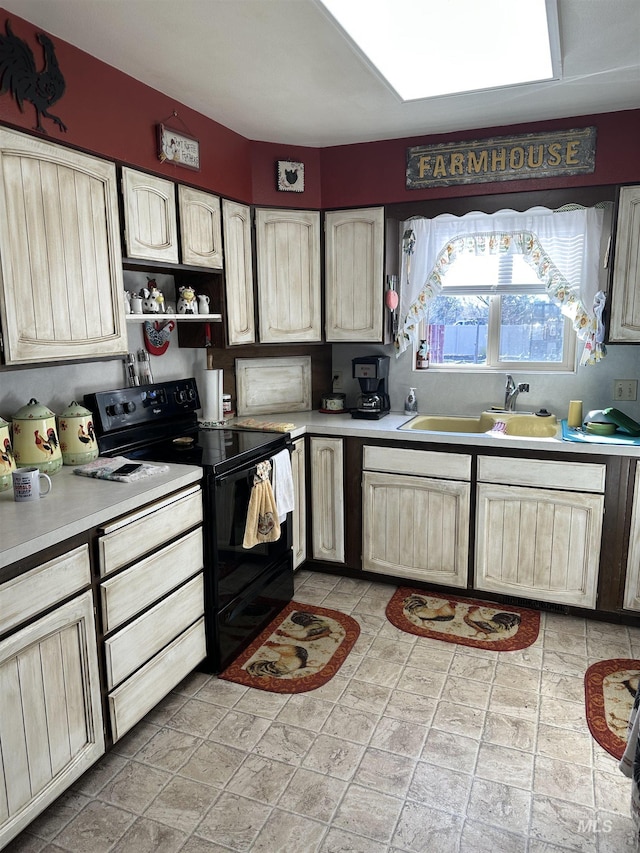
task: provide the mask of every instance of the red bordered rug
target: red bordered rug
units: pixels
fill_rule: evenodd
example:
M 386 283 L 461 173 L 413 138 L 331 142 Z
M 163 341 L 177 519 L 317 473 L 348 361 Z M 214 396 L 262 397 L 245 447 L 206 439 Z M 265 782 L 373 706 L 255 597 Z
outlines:
M 619 760 L 626 746 L 628 724 L 634 700 L 640 680 L 640 660 L 628 659 L 610 659 L 595 663 L 588 668 L 585 674 L 585 696 L 586 716 L 589 729 L 594 738 L 606 751 Z
M 280 693 L 301 693 L 319 688 L 332 678 L 340 668 L 358 638 L 360 631 L 359 624 L 351 617 L 334 610 L 291 601 L 280 613 L 231 665 L 219 674 L 220 678 L 263 690 Z
M 400 586 L 386 607 L 386 615 L 389 621 L 402 631 L 423 637 L 427 637 L 458 644 L 497 651 L 512 651 L 528 647 L 534 643 L 539 633 L 540 612 L 490 602 L 442 595 Z

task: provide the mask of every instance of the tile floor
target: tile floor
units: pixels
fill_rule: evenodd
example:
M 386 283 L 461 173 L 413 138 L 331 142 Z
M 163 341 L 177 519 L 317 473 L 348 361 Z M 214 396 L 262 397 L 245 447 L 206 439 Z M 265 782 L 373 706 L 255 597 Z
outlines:
M 411 850 L 420 853 L 550 853 L 569 850 L 590 853 L 620 853 L 634 849 L 629 814 L 630 782 L 618 771 L 617 762 L 592 740 L 584 720 L 583 675 L 590 662 L 613 657 L 640 657 L 640 629 L 543 613 L 540 636 L 532 647 L 518 652 L 489 652 L 403 634 L 384 619 L 384 611 L 393 587 L 303 571 L 296 576 L 296 601 L 327 606 L 353 615 L 361 625 L 361 637 L 338 674 L 321 689 L 297 695 L 278 695 L 243 687 L 195 672 L 9 846 L 6 851 L 98 853 L 218 853 L 241 850 L 254 853 L 376 853 Z

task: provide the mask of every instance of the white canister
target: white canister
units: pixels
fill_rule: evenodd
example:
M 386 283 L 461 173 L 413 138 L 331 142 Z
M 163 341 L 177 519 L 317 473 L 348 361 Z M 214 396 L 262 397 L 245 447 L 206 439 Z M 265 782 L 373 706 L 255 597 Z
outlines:
M 98 457 L 99 450 L 93 423 L 93 416 L 90 410 L 73 400 L 59 417 L 59 432 L 63 461 L 64 465 L 79 465 L 92 461 Z
M 10 424 L 0 417 L 0 491 L 4 491 L 10 488 L 12 481 L 12 472 L 16 470 L 16 464 L 11 443 L 10 430 Z
M 29 402 L 14 414 L 12 418 L 13 428 L 13 447 L 17 468 L 30 467 L 38 467 L 40 471 L 53 474 L 62 468 L 63 463 L 56 425 L 56 418 L 53 412 L 33 398 Z

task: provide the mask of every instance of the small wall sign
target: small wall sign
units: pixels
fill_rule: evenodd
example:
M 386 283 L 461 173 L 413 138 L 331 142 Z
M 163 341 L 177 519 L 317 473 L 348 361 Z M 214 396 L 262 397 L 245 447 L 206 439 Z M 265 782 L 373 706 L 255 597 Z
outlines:
M 304 192 L 304 164 L 300 162 L 288 161 L 277 161 L 277 191 Z
M 157 127 L 158 135 L 158 156 L 161 162 L 168 162 L 198 171 L 200 167 L 200 160 L 199 141 L 181 131 L 175 129 L 160 123 Z
M 412 147 L 407 149 L 406 186 L 410 189 L 533 178 L 593 173 L 595 169 L 596 127 L 588 127 L 579 129 L 501 137 L 479 140 Z

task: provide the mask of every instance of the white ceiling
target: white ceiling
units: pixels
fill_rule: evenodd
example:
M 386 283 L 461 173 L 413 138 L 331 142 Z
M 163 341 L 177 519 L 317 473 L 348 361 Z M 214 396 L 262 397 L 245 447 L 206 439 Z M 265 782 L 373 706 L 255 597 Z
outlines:
M 605 112 L 640 108 L 640 0 L 557 0 L 563 73 L 560 81 L 402 103 L 314 0 L 0 0 L 4 8 L 250 139 L 317 147 L 433 134 Z M 429 63 L 430 39 L 455 39 L 455 21 L 447 18 L 447 0 L 441 0 L 441 13 L 425 37 L 425 73 L 438 73 Z

